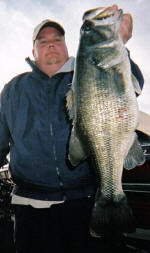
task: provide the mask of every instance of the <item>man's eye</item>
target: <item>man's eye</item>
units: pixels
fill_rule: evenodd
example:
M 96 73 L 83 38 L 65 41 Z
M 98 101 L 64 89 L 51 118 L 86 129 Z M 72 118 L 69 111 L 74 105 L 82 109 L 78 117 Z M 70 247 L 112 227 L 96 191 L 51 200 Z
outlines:
M 47 44 L 47 41 L 43 40 L 42 41 L 41 39 L 40 44 Z
M 55 42 L 61 42 L 61 39 L 55 39 Z

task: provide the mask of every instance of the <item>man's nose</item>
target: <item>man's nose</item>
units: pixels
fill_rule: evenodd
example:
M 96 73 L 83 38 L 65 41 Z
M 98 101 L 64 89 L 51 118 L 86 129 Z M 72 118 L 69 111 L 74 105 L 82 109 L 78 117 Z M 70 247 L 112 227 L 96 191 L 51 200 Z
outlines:
M 54 47 L 54 43 L 53 42 L 49 42 L 48 48 L 49 47 L 50 48 Z

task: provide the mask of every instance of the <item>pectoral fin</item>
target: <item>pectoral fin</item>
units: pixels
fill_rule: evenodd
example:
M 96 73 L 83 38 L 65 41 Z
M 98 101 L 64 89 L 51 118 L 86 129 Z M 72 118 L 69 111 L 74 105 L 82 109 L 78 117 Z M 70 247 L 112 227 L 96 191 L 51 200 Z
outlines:
M 68 157 L 70 161 L 73 166 L 77 166 L 79 163 L 87 158 L 87 154 L 85 153 L 81 142 L 79 138 L 76 133 L 75 127 L 73 127 L 72 130 L 70 139 L 69 144 L 69 152 Z
M 69 91 L 67 92 L 66 97 L 66 106 L 68 111 L 69 119 L 72 120 L 75 118 L 75 111 L 74 113 L 75 108 L 73 107 L 75 107 L 74 94 L 72 87 L 71 87 Z

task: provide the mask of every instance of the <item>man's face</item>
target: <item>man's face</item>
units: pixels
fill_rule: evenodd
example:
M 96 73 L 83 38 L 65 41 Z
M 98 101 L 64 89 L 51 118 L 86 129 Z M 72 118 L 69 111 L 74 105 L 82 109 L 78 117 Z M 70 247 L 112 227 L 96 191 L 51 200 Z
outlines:
M 61 35 L 59 31 L 52 27 L 46 27 L 40 31 L 35 42 L 33 50 L 33 55 L 36 63 L 40 69 L 44 71 L 45 68 L 52 67 L 52 65 L 58 65 L 58 69 L 59 68 L 67 61 L 68 57 L 68 53 L 65 41 L 64 36 Z

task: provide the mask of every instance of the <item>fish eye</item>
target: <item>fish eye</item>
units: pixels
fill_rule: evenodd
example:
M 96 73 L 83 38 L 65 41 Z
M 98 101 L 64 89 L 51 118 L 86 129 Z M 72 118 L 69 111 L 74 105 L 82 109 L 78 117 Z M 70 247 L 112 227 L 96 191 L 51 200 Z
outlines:
M 84 32 L 89 33 L 91 30 L 91 24 L 92 26 L 91 21 L 90 23 L 87 19 L 82 26 L 81 30 Z
M 87 24 L 84 28 L 85 33 L 86 32 L 89 32 L 91 29 Z

